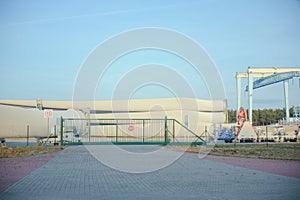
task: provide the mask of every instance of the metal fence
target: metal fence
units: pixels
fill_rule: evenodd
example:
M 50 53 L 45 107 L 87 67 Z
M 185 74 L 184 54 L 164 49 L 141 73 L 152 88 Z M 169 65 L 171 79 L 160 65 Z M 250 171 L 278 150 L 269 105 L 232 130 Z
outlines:
M 204 140 L 197 134 L 192 131 L 175 119 L 167 119 L 167 117 L 163 119 L 93 119 L 65 118 L 61 118 L 60 139 L 61 145 L 70 144 L 163 144 L 180 144 L 184 143 L 203 144 Z

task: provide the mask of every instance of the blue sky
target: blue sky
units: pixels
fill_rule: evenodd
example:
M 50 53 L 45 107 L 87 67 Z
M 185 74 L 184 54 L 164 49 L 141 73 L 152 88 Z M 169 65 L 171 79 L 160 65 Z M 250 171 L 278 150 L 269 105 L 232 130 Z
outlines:
M 93 49 L 108 38 L 121 32 L 144 27 L 159 27 L 174 30 L 189 36 L 204 48 L 214 62 L 222 77 L 228 102 L 229 108 L 235 108 L 236 103 L 235 78 L 235 72 L 246 72 L 248 66 L 255 67 L 300 67 L 300 1 L 296 0 L 229 0 L 223 1 L 219 0 L 201 1 L 197 0 L 177 1 L 143 1 L 137 0 L 113 1 L 61 1 L 57 0 L 47 1 L 30 0 L 26 1 L 18 0 L 0 0 L 0 99 L 34 99 L 41 98 L 45 100 L 72 100 L 73 85 L 80 67 Z M 198 98 L 210 99 L 201 77 L 195 77 L 193 70 L 182 60 L 164 52 L 154 51 L 136 53 L 120 59 L 115 63 L 100 82 L 96 94 L 96 100 L 110 99 L 113 88 L 111 83 L 116 81 L 129 70 L 141 64 L 151 62 L 164 64 L 173 68 L 185 77 L 195 89 Z M 254 91 L 254 108 L 284 108 L 283 85 L 280 83 Z M 134 94 L 132 98 L 171 97 L 171 93 L 165 89 L 157 86 L 149 86 L 141 89 Z M 300 105 L 300 84 L 299 79 L 294 79 L 290 85 L 290 105 Z M 242 105 L 247 106 L 247 93 L 242 92 Z M 242 87 L 246 86 L 245 79 Z

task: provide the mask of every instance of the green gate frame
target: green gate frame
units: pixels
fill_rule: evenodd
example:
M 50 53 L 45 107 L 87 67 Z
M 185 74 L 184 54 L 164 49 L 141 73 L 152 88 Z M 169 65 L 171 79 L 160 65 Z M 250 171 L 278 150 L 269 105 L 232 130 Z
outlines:
M 177 120 L 175 119 L 168 119 L 166 116 L 164 119 L 160 119 L 138 118 L 131 118 L 133 119 L 127 118 L 128 119 L 122 118 L 118 119 L 108 118 L 92 118 L 88 119 L 76 118 L 65 118 L 61 117 L 60 120 L 60 144 L 61 146 L 66 145 L 101 145 L 99 144 L 106 145 L 112 144 L 119 145 L 201 145 L 206 144 L 206 141 L 194 132 L 184 125 Z M 88 121 L 95 120 L 115 120 L 116 124 L 115 141 L 111 142 L 90 142 L 90 134 L 89 137 L 89 141 L 87 142 L 71 142 L 65 143 L 62 138 L 63 138 L 64 130 L 64 122 L 68 120 L 90 120 Z M 118 135 L 118 131 L 119 121 L 121 121 L 122 120 L 131 120 L 142 121 L 143 127 L 143 134 L 142 141 L 140 142 L 125 142 L 119 141 Z M 149 121 L 151 120 L 159 120 L 164 121 L 164 137 L 163 141 L 146 142 L 144 136 L 144 129 L 145 121 Z M 181 142 L 177 141 L 175 142 L 176 137 L 175 136 L 175 126 L 176 124 L 183 128 L 193 135 L 194 137 L 195 135 L 196 140 L 192 142 Z M 170 122 L 170 120 L 172 125 L 172 129 L 169 129 L 168 122 Z M 170 142 L 169 135 L 171 135 L 173 142 Z

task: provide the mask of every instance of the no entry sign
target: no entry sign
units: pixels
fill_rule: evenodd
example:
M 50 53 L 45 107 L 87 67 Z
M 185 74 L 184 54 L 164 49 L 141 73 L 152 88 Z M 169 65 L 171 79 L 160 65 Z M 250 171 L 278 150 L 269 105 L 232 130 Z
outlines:
M 44 118 L 53 118 L 53 110 L 51 109 L 45 109 L 44 112 Z
M 129 131 L 133 131 L 134 130 L 134 126 L 130 125 L 128 128 Z

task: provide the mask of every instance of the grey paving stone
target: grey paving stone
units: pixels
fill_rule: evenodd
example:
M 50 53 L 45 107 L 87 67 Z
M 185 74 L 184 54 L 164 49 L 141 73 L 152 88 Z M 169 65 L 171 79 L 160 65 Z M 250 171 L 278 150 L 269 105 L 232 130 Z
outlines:
M 149 173 L 139 174 L 126 173 L 112 169 L 104 165 L 93 157 L 83 146 L 73 146 L 67 148 L 56 157 L 43 166 L 34 171 L 16 183 L 0 194 L 0 199 L 91 199 L 223 199 L 228 199 L 232 200 L 237 199 L 300 199 L 300 179 L 280 176 L 220 163 L 199 158 L 190 154 L 185 154 L 179 159 L 171 165 L 163 169 Z M 141 146 L 133 148 L 142 148 L 138 152 L 144 152 L 143 148 L 151 148 Z

